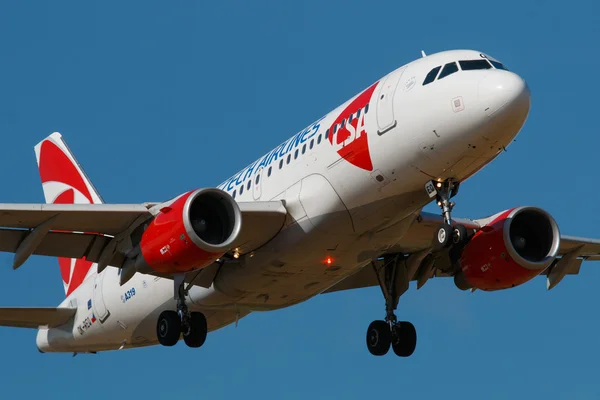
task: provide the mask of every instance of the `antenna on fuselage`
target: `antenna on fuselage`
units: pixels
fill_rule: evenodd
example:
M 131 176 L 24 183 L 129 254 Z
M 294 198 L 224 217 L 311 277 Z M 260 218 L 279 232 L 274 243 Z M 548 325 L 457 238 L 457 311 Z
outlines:
M 421 52 L 423 58 L 426 57 L 426 54 L 422 49 Z

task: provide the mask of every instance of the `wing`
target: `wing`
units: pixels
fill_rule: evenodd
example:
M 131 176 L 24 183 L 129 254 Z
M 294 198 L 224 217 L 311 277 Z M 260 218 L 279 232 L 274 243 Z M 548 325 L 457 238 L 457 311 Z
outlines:
M 15 253 L 13 268 L 17 268 L 25 262 L 30 255 L 40 255 L 71 258 L 84 258 L 93 262 L 99 262 L 104 250 L 112 241 L 127 242 L 128 236 L 140 225 L 152 218 L 158 207 L 157 203 L 139 204 L 0 204 L 0 251 Z M 242 214 L 242 229 L 232 248 L 237 248 L 240 253 L 250 252 L 265 244 L 279 232 L 284 224 L 287 212 L 281 201 L 244 203 L 238 203 Z M 121 267 L 125 259 L 123 252 L 117 251 L 107 265 Z
M 377 274 L 382 271 L 383 257 L 387 254 L 405 254 L 409 281 L 417 281 L 417 289 L 421 288 L 431 277 L 449 277 L 453 275 L 446 272 L 445 264 L 447 257 L 433 257 L 430 252 L 433 247 L 433 239 L 435 231 L 443 222 L 443 218 L 439 215 L 423 212 L 412 217 L 414 220 L 410 228 L 400 241 L 394 246 L 386 250 L 380 259 L 374 261 L 373 266 L 366 266 L 324 292 L 326 293 L 368 287 L 379 286 Z M 546 276 L 548 289 L 552 289 L 567 275 L 578 275 L 583 260 L 600 261 L 600 240 L 570 236 L 561 235 L 557 259 L 541 275 Z M 460 219 L 452 219 L 455 223 L 464 225 L 468 230 L 475 231 L 479 230 L 487 219 L 482 220 Z
M 30 308 L 18 307 L 16 308 L 0 308 L 0 326 L 19 327 L 25 328 L 56 327 L 65 324 L 75 315 L 76 308 Z

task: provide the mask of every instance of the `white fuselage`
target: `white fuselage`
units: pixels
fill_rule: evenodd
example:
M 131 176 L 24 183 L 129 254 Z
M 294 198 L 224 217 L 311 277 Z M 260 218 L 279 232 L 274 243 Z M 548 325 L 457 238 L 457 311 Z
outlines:
M 401 240 L 413 221 L 412 217 L 431 201 L 424 188 L 427 181 L 451 178 L 464 181 L 496 157 L 517 136 L 529 112 L 529 91 L 524 81 L 514 73 L 500 69 L 462 69 L 423 86 L 427 74 L 436 67 L 463 60 L 485 60 L 480 52 L 464 50 L 443 52 L 419 59 L 397 69 L 297 134 L 218 186 L 239 201 L 284 200 L 288 215 L 285 226 L 275 238 L 260 248 L 221 270 L 210 289 L 194 286 L 189 293 L 189 308 L 203 311 L 211 331 L 231 323 L 253 311 L 278 309 L 304 301 L 322 292 L 365 265 Z M 135 347 L 156 344 L 156 320 L 161 311 L 175 308 L 172 280 L 137 273 L 125 286 L 119 286 L 118 269 L 110 267 L 98 275 L 93 267 L 86 279 L 61 305 L 78 307 L 74 323 L 58 328 L 40 330 L 37 340 L 39 350 L 86 352 Z

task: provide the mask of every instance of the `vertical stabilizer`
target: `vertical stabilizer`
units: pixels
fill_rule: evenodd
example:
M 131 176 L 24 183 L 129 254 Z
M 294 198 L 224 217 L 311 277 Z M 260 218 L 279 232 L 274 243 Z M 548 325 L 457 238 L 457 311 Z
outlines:
M 46 203 L 51 204 L 100 204 L 104 202 L 68 147 L 61 134 L 56 131 L 37 144 L 34 148 Z M 93 263 L 83 259 L 58 258 L 65 292 L 67 296 L 78 287 L 92 270 Z

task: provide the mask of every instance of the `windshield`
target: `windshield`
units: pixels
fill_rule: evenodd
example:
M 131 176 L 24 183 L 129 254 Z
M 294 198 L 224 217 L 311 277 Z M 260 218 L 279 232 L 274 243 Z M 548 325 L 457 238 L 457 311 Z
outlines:
M 470 70 L 491 69 L 492 67 L 488 60 L 484 59 L 481 59 L 477 60 L 467 60 L 459 61 L 460 66 L 463 71 Z
M 509 71 L 502 63 L 485 58 L 481 59 L 469 60 L 462 60 L 458 62 L 462 71 L 495 69 L 504 70 Z M 423 82 L 423 86 L 427 85 L 434 82 L 460 71 L 459 70 L 456 62 L 451 62 L 444 65 L 442 70 L 442 66 L 438 66 L 429 71 Z

